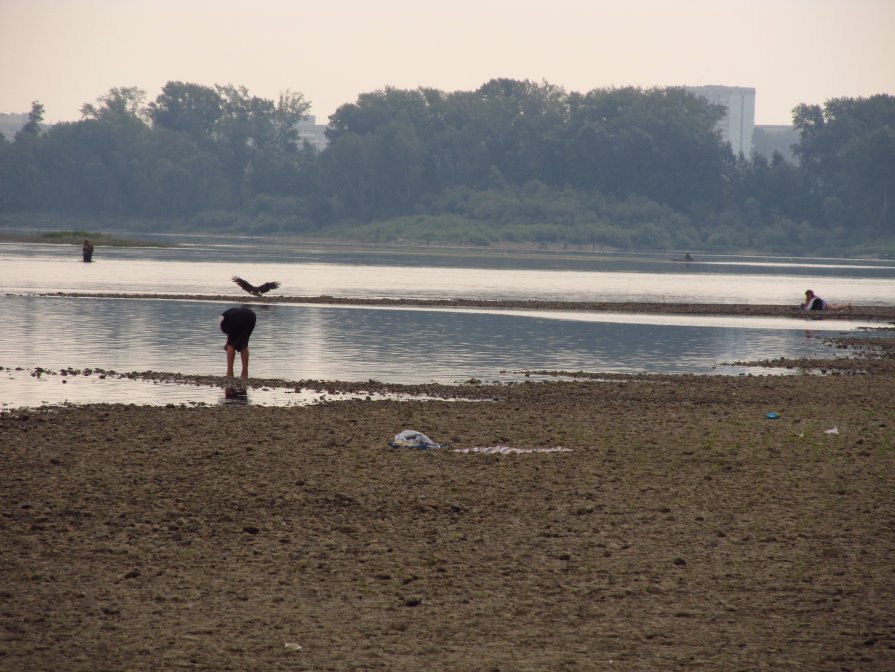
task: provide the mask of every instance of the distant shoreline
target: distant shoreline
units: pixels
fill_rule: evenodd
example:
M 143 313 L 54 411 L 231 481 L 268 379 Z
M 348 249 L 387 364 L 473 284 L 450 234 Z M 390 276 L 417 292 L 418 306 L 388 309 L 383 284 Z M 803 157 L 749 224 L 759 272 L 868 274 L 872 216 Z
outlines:
M 118 237 L 114 235 L 95 232 L 73 231 L 46 231 L 38 233 L 18 233 L 0 232 L 0 242 L 30 243 L 77 246 L 79 250 L 85 238 L 90 240 L 96 245 L 108 247 L 157 247 L 162 248 L 177 247 L 177 244 L 125 238 Z

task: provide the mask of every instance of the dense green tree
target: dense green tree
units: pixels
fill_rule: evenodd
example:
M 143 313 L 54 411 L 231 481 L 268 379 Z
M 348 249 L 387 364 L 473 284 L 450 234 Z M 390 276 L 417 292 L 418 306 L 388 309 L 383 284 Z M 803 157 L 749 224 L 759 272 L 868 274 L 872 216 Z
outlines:
M 13 142 L 7 141 L 4 135 L 0 141 L 0 205 L 3 209 L 11 211 L 35 209 L 35 202 L 38 194 L 37 171 L 34 154 L 39 138 L 33 134 L 18 132 Z
M 20 208 L 13 207 L 13 195 L 11 187 L 16 171 L 20 169 L 20 165 L 17 165 L 13 152 L 13 144 L 6 138 L 5 134 L 0 133 L 0 213 Z
M 357 103 L 342 105 L 331 118 L 327 134 L 334 147 L 343 136 L 352 133 L 362 136 L 375 134 L 385 127 L 403 127 L 408 135 L 414 137 L 423 154 L 419 186 L 427 193 L 435 193 L 446 187 L 462 184 L 484 186 L 492 165 L 501 170 L 511 182 L 519 184 L 555 171 L 560 149 L 554 141 L 562 126 L 564 109 L 562 90 L 547 84 L 537 85 L 530 82 L 503 79 L 490 81 L 476 91 L 447 94 L 430 89 L 403 91 L 391 88 L 359 96 Z M 546 148 L 552 138 L 554 142 L 552 155 Z
M 322 157 L 325 172 L 329 177 L 337 212 L 343 216 L 364 221 L 376 216 L 395 216 L 411 211 L 415 203 L 436 186 L 425 181 L 431 177 L 430 162 L 434 137 L 445 125 L 440 119 L 443 95 L 427 88 L 410 91 L 387 88 L 381 91 L 361 95 L 355 104 L 340 106 L 331 118 L 327 134 L 330 144 Z
M 866 224 L 863 228 L 878 228 L 891 233 L 895 233 L 895 154 L 895 123 L 877 128 L 857 138 L 852 139 L 847 145 L 842 159 L 844 171 L 843 179 L 847 188 L 855 210 Z
M 724 111 L 681 89 L 652 89 L 647 91 L 631 88 L 591 91 L 585 95 L 573 94 L 570 101 L 570 121 L 566 136 L 569 158 L 569 182 L 579 188 L 596 188 L 621 198 L 634 194 L 641 194 L 686 211 L 698 202 L 720 203 L 732 165 L 732 158 L 714 127 Z
M 144 160 L 139 148 L 147 139 L 149 128 L 133 119 L 116 115 L 101 115 L 74 123 L 56 124 L 48 133 L 39 153 L 39 164 L 42 204 L 49 209 L 103 216 L 125 216 L 129 214 L 143 214 L 133 170 Z
M 476 169 L 475 181 L 466 183 L 485 185 L 491 166 L 497 167 L 510 184 L 521 185 L 534 179 L 561 186 L 563 182 L 563 150 L 561 136 L 566 123 L 568 107 L 566 93 L 561 89 L 546 83 L 538 84 L 526 80 L 496 79 L 488 82 L 468 97 L 468 113 L 460 131 L 460 140 L 464 149 L 469 152 L 474 147 L 480 148 L 481 160 Z
M 148 113 L 154 127 L 188 134 L 197 144 L 206 145 L 212 141 L 213 130 L 222 117 L 222 103 L 221 96 L 214 88 L 195 84 L 171 81 L 164 86 L 160 95 L 148 105 Z
M 895 230 L 895 209 L 891 206 L 895 193 L 895 95 L 878 95 L 867 98 L 838 98 L 827 101 L 823 106 L 802 104 L 794 108 L 794 124 L 800 132 L 800 143 L 793 149 L 810 181 L 812 189 L 819 199 L 834 198 L 843 203 L 857 229 L 865 232 L 869 229 L 881 230 L 890 234 Z
M 784 160 L 781 154 L 774 154 L 771 160 L 759 155 L 754 156 L 751 161 L 738 161 L 738 174 L 733 187 L 733 200 L 741 215 L 738 224 L 744 227 L 757 228 L 770 225 L 776 218 L 783 217 L 797 221 L 814 218 L 819 212 L 819 201 L 810 191 L 805 174 L 799 167 Z
M 44 118 L 45 106 L 38 101 L 34 101 L 30 112 L 29 113 L 27 123 L 22 127 L 21 132 L 35 135 L 40 132 L 40 125 Z
M 203 210 L 224 207 L 228 202 L 228 193 L 216 157 L 209 151 L 200 147 L 186 134 L 161 129 L 144 135 L 136 149 L 139 159 L 134 162 L 132 178 L 135 192 L 134 208 L 144 215 L 160 218 L 186 218 Z
M 97 99 L 96 104 L 86 103 L 81 108 L 82 118 L 106 122 L 133 123 L 145 123 L 148 114 L 144 103 L 146 94 L 143 90 L 136 87 L 114 87 L 106 94 Z
M 402 90 L 387 86 L 385 89 L 359 95 L 355 103 L 341 105 L 330 118 L 326 134 L 331 143 L 335 143 L 344 135 L 351 133 L 359 135 L 367 135 L 386 125 L 399 124 L 412 126 L 420 137 L 427 138 L 432 136 L 426 129 L 432 127 L 433 120 L 437 119 L 437 111 L 433 112 L 443 98 L 441 93 L 430 89 Z
M 300 141 L 297 125 L 310 107 L 301 94 L 286 91 L 275 100 L 252 96 L 245 87 L 168 82 L 154 101 L 144 105 L 145 92 L 133 87 L 114 88 L 82 109 L 83 119 L 40 130 L 44 109 L 36 100 L 26 125 L 12 141 L 0 137 L 0 208 L 3 212 L 48 210 L 71 215 L 191 222 L 193 226 L 257 232 L 326 230 L 335 224 L 379 239 L 460 240 L 482 244 L 500 240 L 561 244 L 698 248 L 702 245 L 808 251 L 845 243 L 892 237 L 895 182 L 895 98 L 834 99 L 822 105 L 801 105 L 793 111 L 800 138 L 796 165 L 781 157 L 734 157 L 715 128 L 723 110 L 681 89 L 596 89 L 583 94 L 528 80 L 492 79 L 471 92 L 389 88 L 360 95 L 354 103 L 342 105 L 330 119 L 329 146 L 319 153 Z
M 274 153 L 281 157 L 285 154 L 295 154 L 298 150 L 296 125 L 304 116 L 309 106 L 300 94 L 286 93 L 277 102 L 249 95 L 247 88 L 228 85 L 215 87 L 221 101 L 221 115 L 213 129 L 215 149 L 220 160 L 222 169 L 230 184 L 231 192 L 241 204 L 254 193 L 265 188 L 258 182 L 256 161 L 266 153 Z
M 40 131 L 45 111 L 44 104 L 33 100 L 27 123 L 15 134 L 14 143 L 8 143 L 4 140 L 0 149 L 0 202 L 5 207 L 14 209 L 27 208 L 40 193 L 39 170 L 36 154 L 41 143 Z

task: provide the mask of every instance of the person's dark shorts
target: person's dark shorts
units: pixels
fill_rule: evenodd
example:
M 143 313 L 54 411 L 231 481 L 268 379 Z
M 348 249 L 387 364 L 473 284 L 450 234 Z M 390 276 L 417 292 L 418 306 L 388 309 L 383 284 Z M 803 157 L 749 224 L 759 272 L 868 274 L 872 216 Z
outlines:
M 228 309 L 222 313 L 220 324 L 220 328 L 227 336 L 227 345 L 232 347 L 241 352 L 243 348 L 248 347 L 249 339 L 256 323 L 256 314 L 251 309 L 242 307 Z

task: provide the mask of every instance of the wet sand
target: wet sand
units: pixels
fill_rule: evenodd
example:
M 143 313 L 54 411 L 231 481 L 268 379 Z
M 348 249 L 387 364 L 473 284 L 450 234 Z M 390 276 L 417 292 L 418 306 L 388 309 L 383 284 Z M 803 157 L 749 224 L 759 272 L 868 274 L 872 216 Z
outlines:
M 454 386 L 375 386 L 443 397 L 443 401 L 344 401 L 300 408 L 95 406 L 21 411 L 1 415 L 0 669 L 5 670 L 570 670 L 895 670 L 895 359 L 890 339 L 843 341 L 853 357 L 819 362 L 767 362 L 806 370 L 793 376 L 609 376 L 581 371 L 576 381 Z M 387 441 L 402 429 L 416 429 L 457 449 L 496 446 L 571 449 L 567 452 L 496 455 L 388 448 Z M 323 389 L 362 390 L 372 385 L 302 381 Z

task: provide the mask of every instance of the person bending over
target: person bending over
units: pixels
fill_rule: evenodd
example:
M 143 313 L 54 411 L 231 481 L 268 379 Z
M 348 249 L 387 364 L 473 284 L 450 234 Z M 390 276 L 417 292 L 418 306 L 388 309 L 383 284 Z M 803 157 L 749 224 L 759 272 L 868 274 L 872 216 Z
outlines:
M 248 379 L 249 350 L 248 346 L 249 340 L 256 323 L 256 313 L 248 307 L 237 307 L 228 309 L 222 313 L 220 320 L 220 328 L 227 336 L 227 341 L 224 347 L 226 351 L 227 363 L 226 377 L 230 378 L 234 377 L 234 364 L 236 351 L 240 353 L 241 365 L 240 378 Z

